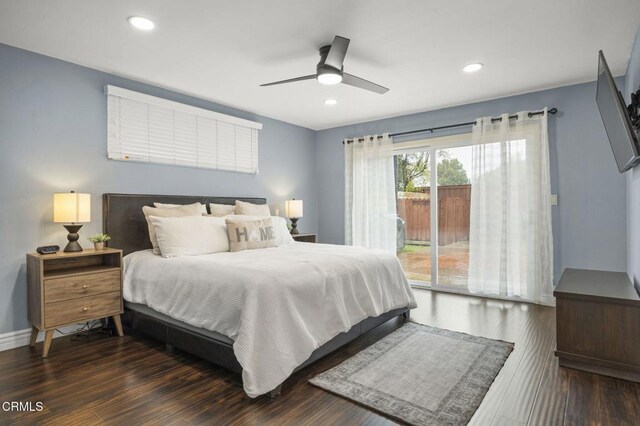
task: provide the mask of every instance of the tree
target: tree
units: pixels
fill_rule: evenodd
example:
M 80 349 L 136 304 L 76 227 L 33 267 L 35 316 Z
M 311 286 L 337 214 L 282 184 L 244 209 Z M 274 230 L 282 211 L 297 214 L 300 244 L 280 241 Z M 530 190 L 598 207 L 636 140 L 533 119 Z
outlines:
M 401 154 L 396 156 L 396 187 L 397 191 L 414 192 L 416 187 L 426 187 L 429 180 L 429 151 L 426 151 L 407 154 Z
M 413 153 L 396 155 L 396 190 L 406 192 L 424 192 L 425 188 L 430 185 L 430 159 L 429 151 L 420 151 Z M 441 171 L 441 164 L 438 165 L 439 181 L 439 185 L 455 185 L 459 183 L 442 183 L 452 181 L 448 179 L 443 181 L 440 174 L 447 171 L 450 167 L 461 169 L 462 174 L 460 177 L 458 171 L 454 172 L 455 178 L 454 182 L 462 181 L 461 185 L 468 183 L 468 179 L 462 165 L 457 159 L 451 160 L 458 164 L 449 165 L 450 153 L 446 150 L 442 149 L 437 151 L 437 156 L 441 163 L 447 162 L 447 166 Z
M 438 166 L 438 185 L 460 185 L 469 184 L 469 180 L 465 170 L 461 162 L 457 158 L 451 159 L 442 159 Z

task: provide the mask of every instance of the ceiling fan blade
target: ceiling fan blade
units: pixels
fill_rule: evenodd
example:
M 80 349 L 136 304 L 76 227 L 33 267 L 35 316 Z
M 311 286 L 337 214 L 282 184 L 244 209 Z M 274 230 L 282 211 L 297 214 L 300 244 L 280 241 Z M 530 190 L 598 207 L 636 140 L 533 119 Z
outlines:
M 325 64 L 334 68 L 338 70 L 342 69 L 343 62 L 349 45 L 350 41 L 349 39 L 339 36 L 335 36 L 333 42 L 329 51 L 325 59 Z
M 387 88 L 369 81 L 347 73 L 343 73 L 342 83 L 363 89 L 374 92 L 380 94 L 386 93 L 389 89 Z
M 263 84 L 259 85 L 262 87 L 276 85 L 294 82 L 306 80 L 315 79 L 316 78 L 316 74 L 311 74 L 313 75 L 310 75 L 294 78 Z

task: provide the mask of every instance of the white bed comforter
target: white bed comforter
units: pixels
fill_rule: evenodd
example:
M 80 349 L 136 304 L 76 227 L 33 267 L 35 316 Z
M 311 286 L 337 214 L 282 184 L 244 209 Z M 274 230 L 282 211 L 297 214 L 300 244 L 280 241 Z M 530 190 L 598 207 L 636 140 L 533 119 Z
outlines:
M 251 398 L 266 393 L 279 385 L 320 346 L 364 319 L 403 307 L 416 308 L 415 299 L 396 257 L 382 251 L 354 247 L 296 242 L 278 247 L 189 257 L 164 258 L 152 254 L 151 250 L 136 252 L 124 257 L 124 297 L 127 301 L 146 305 L 159 312 L 194 326 L 224 334 L 234 340 L 234 352 L 243 369 L 242 377 L 245 391 Z

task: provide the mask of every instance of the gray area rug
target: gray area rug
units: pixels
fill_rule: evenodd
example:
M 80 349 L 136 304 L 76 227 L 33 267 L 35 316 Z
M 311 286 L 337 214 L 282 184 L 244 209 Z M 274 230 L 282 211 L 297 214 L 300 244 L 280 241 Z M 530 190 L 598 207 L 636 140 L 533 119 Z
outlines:
M 468 423 L 513 349 L 514 344 L 407 322 L 399 329 L 337 366 L 311 379 L 312 384 L 356 402 L 394 418 L 416 425 L 463 425 Z

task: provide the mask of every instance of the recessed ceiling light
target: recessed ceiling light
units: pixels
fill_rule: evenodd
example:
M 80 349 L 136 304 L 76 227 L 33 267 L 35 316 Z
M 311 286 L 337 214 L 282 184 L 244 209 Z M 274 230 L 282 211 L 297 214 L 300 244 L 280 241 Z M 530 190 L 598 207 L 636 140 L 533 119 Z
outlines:
M 141 30 L 148 31 L 152 30 L 155 26 L 155 25 L 150 19 L 143 17 L 137 16 L 133 16 L 129 18 L 128 17 L 128 22 L 134 27 Z
M 327 105 L 335 105 L 339 102 L 335 99 L 327 99 L 323 102 Z
M 483 66 L 483 64 L 481 63 L 473 63 L 466 65 L 463 69 L 463 71 L 467 73 L 471 73 L 479 71 Z

